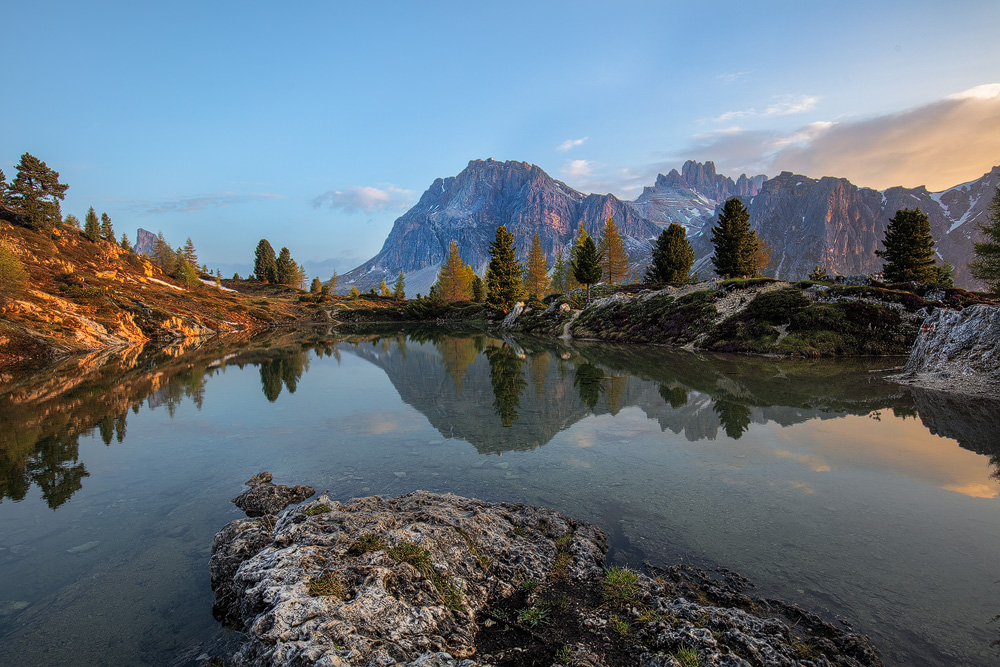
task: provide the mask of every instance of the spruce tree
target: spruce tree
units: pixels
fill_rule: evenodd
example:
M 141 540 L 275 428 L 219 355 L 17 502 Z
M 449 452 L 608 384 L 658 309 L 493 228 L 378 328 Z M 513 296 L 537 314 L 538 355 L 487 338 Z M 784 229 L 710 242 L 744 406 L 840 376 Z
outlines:
M 759 244 L 755 233 L 750 230 L 749 213 L 739 198 L 735 197 L 725 202 L 717 224 L 712 230 L 712 242 L 715 248 L 712 260 L 716 273 L 724 278 L 756 275 L 755 259 L 758 252 Z
M 123 232 L 121 238 L 119 245 L 124 250 L 129 252 L 133 252 L 133 248 L 128 238 L 126 233 Z
M 652 252 L 652 260 L 645 275 L 645 281 L 650 282 L 682 283 L 687 281 L 694 261 L 694 250 L 686 235 L 686 230 L 680 225 L 672 222 L 667 229 L 662 231 Z
M 110 217 L 106 212 L 102 212 L 101 217 L 101 237 L 111 243 L 115 243 L 116 241 L 115 235 Z
M 486 303 L 488 307 L 503 312 L 509 311 L 523 292 L 523 286 L 521 278 L 523 268 L 516 258 L 512 235 L 504 225 L 497 228 L 495 239 L 490 243 L 490 254 L 491 258 L 486 273 Z
M 887 282 L 904 282 L 933 283 L 937 277 L 934 256 L 934 242 L 930 229 L 929 219 L 919 208 L 913 209 L 905 208 L 897 211 L 887 226 L 883 243 L 885 250 L 876 250 L 875 254 L 884 259 L 883 275 Z
M 63 200 L 68 186 L 59 182 L 59 174 L 51 169 L 42 161 L 26 152 L 22 155 L 18 164 L 16 177 L 5 189 L 3 204 L 14 212 L 22 223 L 30 228 L 47 230 L 52 228 L 62 220 L 59 202 Z
M 197 266 L 197 256 L 192 239 L 188 237 L 183 248 L 183 255 L 185 259 L 192 267 Z
M 77 229 L 81 229 L 81 224 L 79 220 L 75 215 L 71 214 L 67 214 L 63 222 L 66 226 L 71 227 Z
M 288 247 L 282 247 L 275 262 L 276 272 L 276 283 L 288 286 L 294 286 L 298 281 L 297 266 L 291 256 Z
M 452 240 L 450 246 L 449 253 L 438 274 L 436 295 L 446 302 L 469 301 L 472 295 L 470 282 L 460 255 L 457 242 Z
M 257 281 L 268 283 L 273 283 L 277 281 L 276 257 L 273 248 L 266 239 L 260 239 L 255 251 L 254 269 L 253 271 Z
M 587 304 L 590 302 L 590 286 L 601 280 L 602 270 L 597 249 L 593 240 L 585 230 L 581 222 L 579 229 L 578 241 L 574 249 L 574 254 L 571 262 L 572 274 L 578 282 L 586 287 Z
M 987 208 L 986 221 L 978 223 L 977 228 L 982 234 L 983 240 L 974 243 L 975 258 L 969 265 L 969 269 L 974 277 L 985 282 L 989 291 L 1000 294 L 1000 186 L 996 190 Z
M 158 231 L 157 235 L 153 242 L 152 255 L 151 260 L 156 263 L 165 274 L 172 275 L 176 267 L 176 256 L 174 252 L 166 241 L 162 231 Z
M 393 288 L 393 297 L 400 300 L 405 300 L 405 278 L 404 273 L 401 269 Z
M 549 282 L 547 261 L 541 247 L 539 236 L 536 230 L 533 237 L 532 245 L 528 256 L 524 276 L 524 283 L 525 291 L 531 298 L 536 299 L 543 297 L 547 294 L 549 287 Z
M 603 278 L 609 284 L 620 284 L 624 281 L 628 273 L 628 258 L 624 248 L 624 244 L 612 217 L 608 216 L 598 242 L 597 247 L 601 265 Z
M 483 280 L 477 275 L 475 275 L 472 282 L 472 289 L 473 301 L 477 303 L 483 303 L 485 298 L 485 288 Z
M 101 233 L 99 220 L 93 207 L 90 207 L 85 217 L 84 228 L 84 236 L 92 242 L 96 242 L 100 239 Z

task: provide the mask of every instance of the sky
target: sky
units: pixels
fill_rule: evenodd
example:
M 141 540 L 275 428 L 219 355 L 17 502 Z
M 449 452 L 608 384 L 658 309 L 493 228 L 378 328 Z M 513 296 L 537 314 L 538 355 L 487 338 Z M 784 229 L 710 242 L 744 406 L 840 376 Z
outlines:
M 308 266 L 344 272 L 377 254 L 394 222 L 439 177 L 456 176 L 473 158 L 528 161 L 576 189 L 633 199 L 657 177 L 690 159 L 715 162 L 718 172 L 733 177 L 791 171 L 813 177 L 838 176 L 872 188 L 925 185 L 935 192 L 979 177 L 1000 163 L 1000 4 L 996 0 L 936 2 L 654 2 L 304 2 L 60 2 L 46 2 L 44 16 L 32 3 L 10 3 L 1 12 L 4 95 L 0 102 L 0 167 L 11 180 L 21 153 L 28 152 L 45 161 L 70 186 L 62 210 L 82 219 L 89 206 L 111 215 L 116 231 L 134 242 L 136 227 L 162 232 L 175 247 L 190 237 L 208 267 L 247 272 L 260 237 Z

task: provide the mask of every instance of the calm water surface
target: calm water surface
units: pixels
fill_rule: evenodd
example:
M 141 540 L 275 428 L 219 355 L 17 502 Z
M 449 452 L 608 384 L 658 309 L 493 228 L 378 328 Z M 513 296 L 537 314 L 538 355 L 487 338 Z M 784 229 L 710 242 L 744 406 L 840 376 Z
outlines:
M 212 537 L 225 523 L 242 515 L 228 502 L 256 471 L 271 470 L 277 483 L 307 483 L 340 499 L 373 494 L 392 496 L 418 489 L 545 505 L 598 524 L 611 534 L 610 560 L 628 564 L 685 562 L 736 569 L 756 582 L 761 595 L 779 596 L 830 617 L 841 616 L 874 639 L 888 665 L 997 665 L 995 614 L 1000 614 L 1000 437 L 1000 404 L 902 388 L 869 371 L 893 362 L 803 362 L 709 356 L 638 347 L 578 345 L 413 331 L 385 336 L 312 335 L 308 341 L 277 333 L 251 340 L 214 340 L 155 352 L 135 350 L 73 359 L 40 374 L 0 377 L 0 663 L 14 665 L 110 664 L 188 665 L 204 651 L 216 656 L 240 639 L 214 622 L 207 564 Z

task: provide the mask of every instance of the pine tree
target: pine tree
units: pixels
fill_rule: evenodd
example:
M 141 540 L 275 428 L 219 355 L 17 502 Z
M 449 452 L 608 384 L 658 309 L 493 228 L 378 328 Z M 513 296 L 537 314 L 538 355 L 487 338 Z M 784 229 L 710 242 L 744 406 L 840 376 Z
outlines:
M 883 242 L 885 250 L 876 250 L 875 254 L 884 260 L 883 274 L 887 282 L 901 282 L 914 281 L 920 283 L 933 283 L 937 277 L 934 256 L 934 243 L 927 215 L 917 209 L 904 208 L 897 211 L 894 217 L 889 221 Z
M 380 296 L 386 297 L 393 296 L 391 291 L 386 283 L 384 277 L 380 282 L 378 289 Z
M 14 211 L 21 222 L 30 228 L 49 230 L 62 220 L 59 202 L 63 200 L 69 186 L 58 182 L 59 174 L 51 169 L 42 161 L 26 152 L 22 155 L 18 164 L 16 177 L 4 190 L 3 204 Z
M 491 258 L 486 273 L 486 303 L 488 307 L 503 312 L 509 311 L 523 291 L 521 276 L 523 272 L 523 268 L 516 258 L 512 234 L 508 232 L 506 226 L 499 226 L 496 232 L 495 240 L 490 243 L 490 254 Z
M 115 243 L 116 241 L 111 219 L 106 212 L 102 212 L 101 217 L 101 237 L 111 243 Z
M 393 288 L 393 295 L 396 300 L 405 300 L 405 278 L 404 273 L 401 269 Z
M 183 248 L 183 255 L 185 259 L 192 267 L 197 266 L 197 256 L 192 239 L 188 237 Z
M 988 206 L 985 222 L 980 222 L 977 226 L 983 236 L 983 240 L 974 243 L 975 259 L 969 263 L 969 269 L 974 277 L 985 282 L 989 290 L 994 293 L 1000 293 L 1000 186 L 996 190 Z
M 548 267 L 546 258 L 542 249 L 537 230 L 533 237 L 532 245 L 528 255 L 524 276 L 524 285 L 525 291 L 533 300 L 543 297 L 548 293 L 549 287 Z
M 608 217 L 599 239 L 598 248 L 603 277 L 608 284 L 621 284 L 628 274 L 628 258 L 624 248 L 624 244 L 612 217 Z
M 437 282 L 438 287 L 436 292 L 437 296 L 446 302 L 469 301 L 472 295 L 471 289 L 465 267 L 460 256 L 457 242 L 452 239 L 449 253 L 439 272 Z
M 672 222 L 667 229 L 662 231 L 652 252 L 652 259 L 645 276 L 646 282 L 658 282 L 681 283 L 688 281 L 690 272 L 694 259 L 694 250 L 686 235 L 686 230 L 680 225 Z
M 319 295 L 322 290 L 322 282 L 318 276 L 313 278 L 310 288 L 310 293 L 315 295 Z
M 119 244 L 122 249 L 129 252 L 133 252 L 133 248 L 127 236 L 127 234 L 123 232 L 121 239 Z
M 571 263 L 573 277 L 581 284 L 586 286 L 587 303 L 590 303 L 590 286 L 601 280 L 602 272 L 600 260 L 595 243 L 586 231 L 581 223 L 579 228 L 578 239 Z
M 755 257 L 758 252 L 759 243 L 755 232 L 750 231 L 749 213 L 739 198 L 735 197 L 725 202 L 717 224 L 712 230 L 712 242 L 715 248 L 712 260 L 717 274 L 725 279 L 743 276 L 750 276 L 756 274 Z
M 277 282 L 277 276 L 276 257 L 273 248 L 266 239 L 260 239 L 255 251 L 254 270 L 254 275 L 259 282 L 272 283 Z
M 94 208 L 90 207 L 85 217 L 84 230 L 84 236 L 92 242 L 97 242 L 100 238 L 100 224 Z
M 276 283 L 290 286 L 295 284 L 297 278 L 296 271 L 297 268 L 293 260 L 287 247 L 282 247 L 276 260 Z

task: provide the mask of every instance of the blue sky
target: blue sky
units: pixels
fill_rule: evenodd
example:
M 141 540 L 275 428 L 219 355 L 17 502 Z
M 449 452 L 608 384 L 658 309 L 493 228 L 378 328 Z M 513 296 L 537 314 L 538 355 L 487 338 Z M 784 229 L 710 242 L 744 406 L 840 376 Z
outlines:
M 1000 162 L 1000 2 L 771 2 L 536 2 L 259 3 L 247 2 L 101 3 L 49 2 L 43 15 L 26 2 L 3 9 L 5 100 L 0 103 L 0 166 L 11 179 L 20 154 L 27 151 L 46 161 L 70 186 L 62 211 L 82 217 L 89 206 L 110 213 L 117 231 L 160 230 L 176 246 L 190 236 L 209 267 L 249 266 L 257 239 L 264 237 L 306 263 L 332 259 L 341 273 L 378 252 L 392 224 L 437 177 L 456 175 L 473 158 L 527 160 L 578 189 L 633 198 L 657 176 L 689 159 L 711 160 L 727 175 L 797 171 L 811 176 L 836 175 L 870 187 L 926 184 L 935 191 L 978 177 Z

